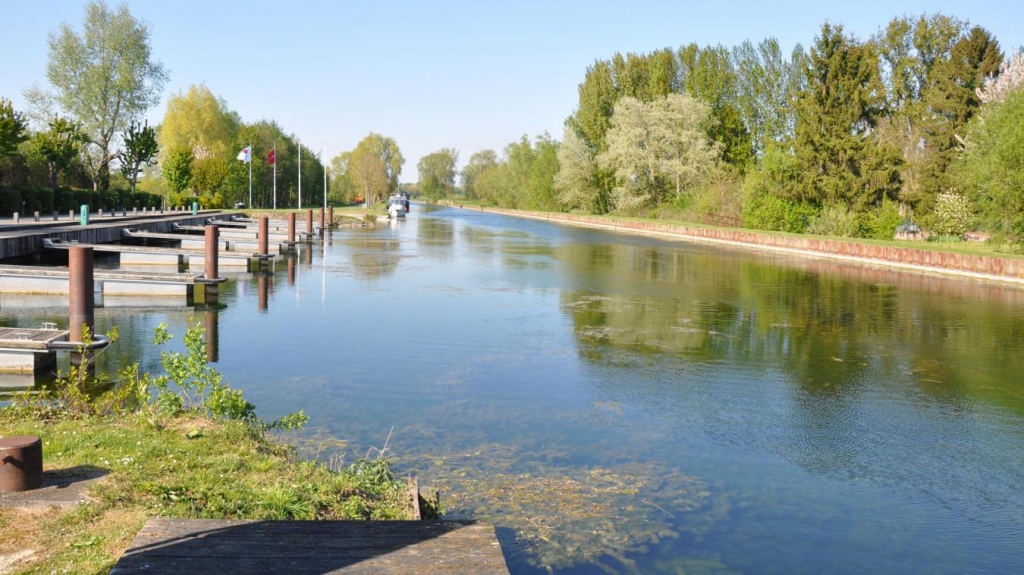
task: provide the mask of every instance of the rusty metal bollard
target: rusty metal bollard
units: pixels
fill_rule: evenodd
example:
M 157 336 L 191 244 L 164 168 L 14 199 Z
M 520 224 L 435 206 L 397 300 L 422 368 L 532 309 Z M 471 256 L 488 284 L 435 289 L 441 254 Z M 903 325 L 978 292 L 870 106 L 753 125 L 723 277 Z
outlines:
M 35 436 L 14 436 L 0 439 L 0 492 L 20 492 L 37 488 L 42 484 L 43 464 L 42 442 L 40 438 Z

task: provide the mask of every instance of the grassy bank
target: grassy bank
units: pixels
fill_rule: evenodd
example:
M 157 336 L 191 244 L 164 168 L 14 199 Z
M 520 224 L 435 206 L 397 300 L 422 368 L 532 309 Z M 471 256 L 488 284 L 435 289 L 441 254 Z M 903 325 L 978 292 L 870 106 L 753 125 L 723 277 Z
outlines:
M 98 476 L 85 490 L 82 503 L 72 508 L 0 508 L 0 529 L 4 544 L 0 549 L 0 573 L 106 573 L 149 517 L 245 519 L 411 519 L 405 483 L 394 479 L 387 458 L 355 458 L 346 465 L 343 458 L 331 457 L 332 466 L 298 459 L 294 449 L 269 430 L 296 428 L 307 419 L 300 412 L 269 423 L 255 416 L 255 407 L 221 380 L 220 374 L 205 364 L 203 329 L 195 324 L 184 335 L 185 352 L 162 352 L 163 375 L 139 374 L 136 365 L 120 370 L 118 386 L 99 393 L 85 371 L 74 371 L 54 386 L 35 393 L 18 394 L 9 406 L 0 409 L 0 436 L 33 435 L 42 438 L 46 474 L 80 480 Z M 3 565 L 15 552 L 32 551 L 13 567 Z M 165 343 L 171 336 L 163 326 L 156 329 L 155 343 Z M 438 516 L 437 508 L 424 509 L 425 517 Z M 44 491 L 36 496 L 45 502 Z
M 244 422 L 215 420 L 189 415 L 158 417 L 142 413 L 120 417 L 73 417 L 52 412 L 9 409 L 0 410 L 0 436 L 36 435 L 42 438 L 47 471 L 62 470 L 72 473 L 91 471 L 106 474 L 89 489 L 87 501 L 74 509 L 39 511 L 0 508 L 0 532 L 4 533 L 4 553 L 30 548 L 36 552 L 21 573 L 103 573 L 110 568 L 148 517 L 270 519 L 407 519 L 407 502 L 402 484 L 392 480 L 386 459 L 363 460 L 336 472 L 321 464 L 296 459 L 290 446 L 253 432 Z

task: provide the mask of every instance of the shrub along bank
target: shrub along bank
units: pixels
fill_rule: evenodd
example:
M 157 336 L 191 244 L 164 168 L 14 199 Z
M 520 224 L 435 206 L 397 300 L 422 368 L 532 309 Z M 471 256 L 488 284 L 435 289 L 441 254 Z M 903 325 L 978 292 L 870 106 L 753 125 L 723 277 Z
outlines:
M 10 216 L 15 212 L 25 214 L 37 211 L 43 213 L 77 211 L 84 204 L 95 210 L 99 209 L 110 210 L 122 208 L 159 208 L 162 204 L 163 196 L 142 192 L 133 193 L 126 189 L 114 189 L 103 192 L 79 189 L 35 187 L 28 187 L 0 187 L 0 216 Z

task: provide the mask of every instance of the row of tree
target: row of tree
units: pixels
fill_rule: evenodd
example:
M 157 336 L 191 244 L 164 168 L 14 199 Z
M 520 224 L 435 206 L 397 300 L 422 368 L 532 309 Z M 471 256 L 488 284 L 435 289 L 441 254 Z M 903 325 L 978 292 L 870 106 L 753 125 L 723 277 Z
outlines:
M 151 179 L 152 191 L 167 194 L 172 203 L 183 203 L 197 197 L 204 206 L 228 206 L 237 201 L 249 203 L 250 171 L 251 167 L 252 202 L 255 207 L 298 206 L 301 197 L 304 206 L 323 204 L 324 174 L 323 155 L 305 146 L 293 135 L 286 134 L 276 122 L 264 120 L 247 124 L 205 85 L 190 86 L 187 92 L 170 96 L 159 131 L 160 153 L 158 166 L 154 173 L 163 177 Z M 239 160 L 240 151 L 250 149 L 249 163 Z M 300 167 L 302 178 L 301 190 L 299 184 Z
M 945 14 L 895 18 L 867 40 L 859 40 L 839 26 L 824 23 L 808 51 L 799 46 L 787 57 L 775 39 L 733 47 L 691 45 L 644 54 L 618 55 L 590 66 L 579 88 L 579 105 L 567 120 L 561 144 L 541 136 L 533 146 L 525 139 L 506 148 L 502 158 L 489 149 L 474 154 L 461 174 L 464 194 L 503 206 L 677 217 L 742 223 L 750 227 L 846 235 L 891 237 L 898 222 L 912 216 L 927 226 L 949 216 L 946 209 L 969 210 L 968 223 L 1002 234 L 1024 236 L 1024 190 L 1009 183 L 1024 181 L 1024 165 L 999 156 L 1024 147 L 1021 133 L 1010 134 L 1017 87 L 1024 77 L 1020 53 L 1005 61 L 997 42 L 987 30 Z

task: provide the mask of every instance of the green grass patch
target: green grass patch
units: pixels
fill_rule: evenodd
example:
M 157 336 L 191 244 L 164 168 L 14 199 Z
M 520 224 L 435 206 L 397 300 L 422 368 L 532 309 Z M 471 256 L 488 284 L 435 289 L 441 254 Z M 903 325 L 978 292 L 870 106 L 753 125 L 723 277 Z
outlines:
M 292 446 L 255 431 L 242 421 L 217 421 L 192 415 L 160 416 L 141 412 L 125 416 L 73 417 L 47 410 L 10 407 L 0 411 L 0 436 L 35 435 L 42 438 L 47 470 L 94 468 L 107 474 L 87 491 L 91 500 L 72 510 L 37 513 L 0 508 L 0 528 L 4 533 L 23 532 L 25 541 L 12 541 L 9 550 L 26 546 L 37 551 L 25 573 L 67 572 L 99 573 L 108 571 L 148 517 L 266 519 L 409 519 L 404 484 L 393 479 L 387 459 L 359 460 L 344 469 L 332 470 L 324 464 L 298 459 Z
M 74 369 L 51 388 L 15 394 L 11 405 L 0 409 L 0 436 L 33 435 L 43 439 L 45 471 L 60 471 L 70 475 L 100 474 L 103 478 L 88 486 L 88 501 L 70 510 L 53 509 L 43 512 L 0 508 L 0 532 L 4 533 L 4 547 L 0 551 L 0 572 L 6 554 L 27 549 L 34 553 L 20 559 L 19 567 L 25 573 L 107 573 L 148 517 L 272 520 L 411 519 L 412 509 L 404 482 L 395 481 L 387 458 L 358 458 L 346 467 L 339 463 L 329 465 L 297 458 L 295 450 L 270 430 L 299 428 L 307 419 L 300 411 L 270 423 L 260 419 L 241 393 L 223 382 L 219 373 L 206 364 L 202 326 L 194 323 L 184 335 L 185 352 L 162 352 L 163 375 L 139 374 L 137 364 L 120 370 L 118 387 L 96 392 L 87 367 Z M 155 330 L 154 344 L 165 344 L 172 336 L 163 324 Z M 425 511 L 431 519 L 441 515 L 436 504 Z

